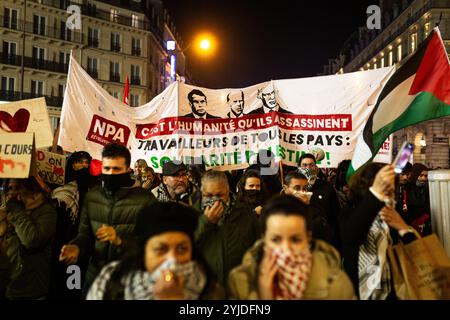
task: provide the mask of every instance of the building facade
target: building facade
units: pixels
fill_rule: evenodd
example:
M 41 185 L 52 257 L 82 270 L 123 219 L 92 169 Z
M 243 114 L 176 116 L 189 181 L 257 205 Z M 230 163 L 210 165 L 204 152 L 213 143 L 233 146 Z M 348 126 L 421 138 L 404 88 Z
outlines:
M 97 82 L 114 97 L 122 100 L 127 75 L 130 83 L 129 105 L 138 106 L 150 101 L 166 87 L 165 79 L 169 55 L 166 48 L 165 39 L 166 30 L 171 30 L 166 24 L 169 17 L 160 0 L 117 0 L 105 1 L 83 0 L 21 0 L 3 0 L 0 4 L 0 41 L 2 45 L 0 55 L 0 101 L 12 101 L 45 96 L 53 130 L 58 125 L 67 77 L 70 53 Z M 79 26 L 74 15 L 77 11 L 70 10 L 70 5 L 76 5 L 80 13 Z M 67 20 L 73 24 L 74 28 L 68 28 Z M 177 35 L 177 42 L 181 41 Z
M 385 67 L 395 65 L 400 66 L 405 60 L 417 50 L 418 46 L 430 33 L 435 26 L 439 26 L 447 51 L 450 52 L 450 0 L 380 0 L 379 5 L 381 9 L 382 25 L 381 30 L 369 30 L 366 26 L 358 28 L 345 43 L 338 57 L 334 59 L 329 59 L 328 64 L 324 66 L 323 74 L 331 74 L 352 72 Z M 394 134 L 394 156 L 404 140 L 414 143 L 415 147 L 413 162 L 419 162 L 433 168 L 448 168 L 450 159 L 449 155 L 450 151 L 449 139 L 450 133 L 450 117 L 425 122 L 400 130 Z

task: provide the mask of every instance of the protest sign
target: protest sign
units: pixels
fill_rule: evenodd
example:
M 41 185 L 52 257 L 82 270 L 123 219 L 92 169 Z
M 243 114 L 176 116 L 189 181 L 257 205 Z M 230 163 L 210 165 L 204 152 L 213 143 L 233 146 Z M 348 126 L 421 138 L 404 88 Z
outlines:
M 31 132 L 35 133 L 35 140 L 36 148 L 39 148 L 51 146 L 53 137 L 51 130 L 49 117 L 44 96 L 40 98 L 17 101 L 0 105 L 0 133 L 10 133 Z
M 319 163 L 319 167 L 336 167 L 343 159 L 351 159 L 357 138 L 360 134 L 382 88 L 394 71 L 393 67 L 339 75 L 309 78 L 271 81 L 240 89 L 227 89 L 215 90 L 197 87 L 178 82 L 174 83 L 147 104 L 136 108 L 130 107 L 113 97 L 93 80 L 72 57 L 62 111 L 59 144 L 67 151 L 87 151 L 95 158 L 100 159 L 103 146 L 108 143 L 115 142 L 125 145 L 130 149 L 133 161 L 143 158 L 159 173 L 163 162 L 169 159 L 192 163 L 200 159 L 208 169 L 228 170 L 244 168 L 255 161 L 258 150 L 267 149 L 274 153 L 277 160 L 289 165 L 296 165 L 302 154 L 308 152 L 325 155 Z
M 65 155 L 62 155 L 42 150 L 38 150 L 36 157 L 36 168 L 37 172 L 45 182 L 53 184 L 64 185 L 65 181 L 65 175 L 66 159 Z
M 34 157 L 34 137 L 33 133 L 10 133 L 8 134 L 0 134 L 0 178 L 28 178 L 31 172 L 32 161 Z

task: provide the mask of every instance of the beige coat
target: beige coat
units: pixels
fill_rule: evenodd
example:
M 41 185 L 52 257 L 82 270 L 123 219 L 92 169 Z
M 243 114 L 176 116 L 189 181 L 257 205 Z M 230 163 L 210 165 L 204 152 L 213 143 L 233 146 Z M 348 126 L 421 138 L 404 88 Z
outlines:
M 356 298 L 352 284 L 346 273 L 341 268 L 340 257 L 338 252 L 332 246 L 321 240 L 315 240 L 312 248 L 313 263 L 311 272 L 307 287 L 304 293 L 304 300 L 348 300 Z M 245 254 L 241 265 L 235 268 L 230 272 L 228 284 L 228 292 L 230 299 L 247 300 L 260 300 L 257 288 L 257 281 L 260 262 L 262 258 L 263 246 L 262 240 L 260 240 Z

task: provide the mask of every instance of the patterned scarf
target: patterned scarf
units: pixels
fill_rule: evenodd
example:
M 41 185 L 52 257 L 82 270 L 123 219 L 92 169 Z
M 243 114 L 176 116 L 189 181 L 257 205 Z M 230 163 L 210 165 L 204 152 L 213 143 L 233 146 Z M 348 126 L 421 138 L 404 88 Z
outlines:
M 154 286 L 158 279 L 162 276 L 162 272 L 166 270 L 170 270 L 175 274 L 183 279 L 184 296 L 186 300 L 198 300 L 205 287 L 207 280 L 206 275 L 204 271 L 197 262 L 192 261 L 182 264 L 177 263 L 174 259 L 169 259 L 164 262 L 152 273 L 142 270 L 136 270 L 130 273 L 121 280 L 124 285 L 124 300 L 154 300 Z M 87 296 L 87 300 L 102 300 L 103 298 L 106 286 L 112 274 L 116 268 L 119 262 L 115 261 L 106 266 L 101 273 L 96 279 L 91 287 Z
M 64 185 L 53 190 L 50 198 L 58 200 L 58 205 L 61 205 L 61 203 L 64 203 L 66 207 L 70 212 L 70 216 L 73 224 L 75 223 L 78 215 L 79 207 L 79 195 L 77 182 L 75 180 L 71 182 Z
M 308 184 L 307 189 L 308 191 L 311 190 L 317 179 L 318 171 L 320 169 L 316 168 L 299 168 L 299 173 L 303 174 L 308 180 Z
M 276 258 L 276 262 L 278 269 L 277 275 L 274 288 L 274 298 L 277 300 L 301 300 L 306 289 L 312 267 L 312 255 L 309 248 L 295 253 L 290 251 L 286 251 L 279 248 L 272 251 Z
M 370 229 L 365 243 L 360 246 L 359 251 L 358 267 L 360 300 L 384 300 L 389 294 L 391 290 L 390 273 L 390 268 L 387 259 L 387 250 L 392 241 L 389 232 L 389 226 L 377 215 Z

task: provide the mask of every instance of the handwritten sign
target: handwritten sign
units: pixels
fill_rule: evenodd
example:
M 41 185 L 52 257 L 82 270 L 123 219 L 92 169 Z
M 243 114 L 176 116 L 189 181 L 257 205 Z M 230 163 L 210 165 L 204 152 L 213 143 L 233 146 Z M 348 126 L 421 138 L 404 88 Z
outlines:
M 47 147 L 52 145 L 53 135 L 51 129 L 45 98 L 41 96 L 41 98 L 17 101 L 0 105 L 0 133 L 23 133 L 27 132 L 31 133 L 35 133 L 35 140 L 36 148 L 40 148 Z
M 0 178 L 28 178 L 30 174 L 30 169 L 34 153 L 34 133 L 9 133 L 7 134 L 0 134 Z
M 65 178 L 66 156 L 42 150 L 38 150 L 36 156 L 36 168 L 37 172 L 42 179 L 48 183 L 63 185 L 65 184 Z

